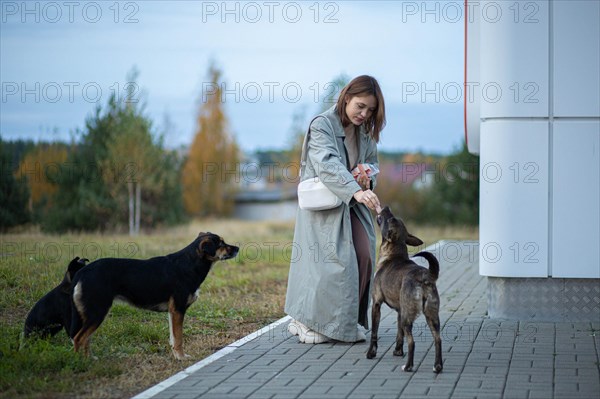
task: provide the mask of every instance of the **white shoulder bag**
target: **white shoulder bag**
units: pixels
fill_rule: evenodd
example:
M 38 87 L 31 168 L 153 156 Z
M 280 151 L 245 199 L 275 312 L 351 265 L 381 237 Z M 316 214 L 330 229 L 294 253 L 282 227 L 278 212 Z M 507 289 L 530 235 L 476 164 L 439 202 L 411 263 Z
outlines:
M 301 182 L 299 183 L 297 193 L 298 197 L 299 207 L 304 210 L 314 211 L 318 211 L 336 208 L 342 204 L 342 200 L 324 185 L 320 180 L 318 176 L 304 180 L 302 180 L 306 165 L 306 160 L 308 148 L 308 142 L 310 138 L 310 123 L 309 128 L 304 140 L 301 157 L 300 178 Z M 337 140 L 334 135 L 334 141 L 339 153 L 339 148 L 337 144 Z M 333 133 L 333 128 L 325 116 L 324 118 L 330 126 Z M 311 124 L 316 119 L 314 118 Z

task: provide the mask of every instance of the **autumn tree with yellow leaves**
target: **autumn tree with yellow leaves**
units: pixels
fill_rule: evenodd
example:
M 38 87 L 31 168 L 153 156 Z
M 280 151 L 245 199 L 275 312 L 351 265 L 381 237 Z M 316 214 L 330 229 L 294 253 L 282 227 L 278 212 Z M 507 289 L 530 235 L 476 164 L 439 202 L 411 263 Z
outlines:
M 207 82 L 203 83 L 200 109 L 198 115 L 197 130 L 182 171 L 183 200 L 185 209 L 189 214 L 196 216 L 225 216 L 232 212 L 234 204 L 234 195 L 240 184 L 239 161 L 239 149 L 229 129 L 228 121 L 224 111 L 222 92 L 222 71 L 213 63 L 209 66 Z
M 37 216 L 53 206 L 53 202 L 52 198 L 58 188 L 55 180 L 60 173 L 64 173 L 64 164 L 67 158 L 67 149 L 65 144 L 53 143 L 51 144 L 41 144 L 31 151 L 27 153 L 19 165 L 16 175 L 17 177 L 26 181 L 30 194 L 28 206 L 30 212 Z

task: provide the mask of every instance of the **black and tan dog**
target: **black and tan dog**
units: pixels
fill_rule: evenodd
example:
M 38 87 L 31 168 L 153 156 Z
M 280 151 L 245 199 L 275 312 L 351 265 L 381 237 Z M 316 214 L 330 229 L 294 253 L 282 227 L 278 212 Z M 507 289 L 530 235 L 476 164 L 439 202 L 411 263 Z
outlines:
M 72 297 L 74 309 L 71 330 L 75 351 L 83 351 L 85 355 L 89 355 L 90 337 L 101 324 L 109 311 L 114 299 L 122 300 L 136 307 L 161 312 L 169 312 L 170 342 L 174 356 L 179 360 L 188 357 L 183 351 L 183 321 L 186 310 L 197 299 L 200 286 L 216 261 L 234 258 L 237 254 L 239 247 L 226 244 L 220 236 L 210 233 L 200 233 L 198 237 L 184 249 L 169 255 L 142 260 L 115 258 L 105 258 L 94 261 L 76 275 L 73 281 Z
M 67 270 L 61 283 L 44 296 L 33 306 L 26 319 L 23 334 L 26 339 L 32 335 L 37 335 L 43 338 L 56 335 L 63 327 L 69 335 L 71 320 L 71 302 L 70 298 L 71 288 L 71 283 L 74 276 L 79 270 L 85 266 L 88 259 L 82 259 L 75 257 L 69 264 Z
M 381 304 L 385 303 L 398 313 L 398 330 L 395 349 L 393 354 L 397 356 L 404 356 L 403 346 L 405 334 L 408 341 L 408 355 L 406 363 L 402 368 L 405 372 L 412 371 L 414 359 L 414 350 L 415 346 L 412 329 L 415 320 L 422 311 L 434 338 L 435 350 L 435 361 L 433 369 L 435 373 L 441 372 L 443 367 L 439 314 L 440 301 L 436 283 L 439 273 L 439 263 L 432 253 L 424 251 L 418 253 L 414 256 L 424 257 L 429 262 L 429 269 L 420 266 L 408 258 L 407 245 L 418 246 L 424 244 L 420 239 L 410 234 L 401 220 L 394 217 L 389 208 L 385 207 L 377 217 L 381 230 L 382 240 L 378 263 L 378 269 L 374 279 L 372 293 L 372 324 L 371 343 L 366 357 L 370 359 L 376 357 Z

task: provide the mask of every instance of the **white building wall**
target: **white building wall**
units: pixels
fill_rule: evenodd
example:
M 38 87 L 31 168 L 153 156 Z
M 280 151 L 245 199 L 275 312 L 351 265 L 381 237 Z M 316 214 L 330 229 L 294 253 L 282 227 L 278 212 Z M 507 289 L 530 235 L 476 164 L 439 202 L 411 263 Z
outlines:
M 479 100 L 480 131 L 467 131 L 467 137 L 479 139 L 479 148 L 469 145 L 471 151 L 480 153 L 481 174 L 480 235 L 480 274 L 497 277 L 539 277 L 600 278 L 600 1 L 551 1 L 503 2 L 483 1 L 480 8 L 489 11 L 479 21 L 479 83 L 481 88 Z M 499 19 L 490 13 L 499 7 L 502 15 Z

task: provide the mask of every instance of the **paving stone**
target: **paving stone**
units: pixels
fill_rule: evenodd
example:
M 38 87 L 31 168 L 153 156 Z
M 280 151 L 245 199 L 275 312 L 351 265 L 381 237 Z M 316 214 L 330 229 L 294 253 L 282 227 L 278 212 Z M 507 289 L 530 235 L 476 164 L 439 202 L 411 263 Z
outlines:
M 487 314 L 487 279 L 478 274 L 477 257 L 464 252 L 464 257 L 454 262 L 442 262 L 438 287 L 442 306 L 440 313 L 444 371 L 439 375 L 432 372 L 435 352 L 430 331 L 422 315 L 416 320 L 413 329 L 416 346 L 414 371 L 407 373 L 400 368 L 407 360 L 393 355 L 397 330 L 397 314 L 387 306 L 383 306 L 376 359 L 365 359 L 369 342 L 352 344 L 334 342 L 320 345 L 301 344 L 287 332 L 287 323 L 280 324 L 215 361 L 196 371 L 155 395 L 156 398 L 245 398 L 260 399 L 319 398 L 385 399 L 396 398 L 478 398 L 531 398 L 590 398 L 597 399 L 600 391 L 600 373 L 598 368 L 600 345 L 600 323 L 547 323 L 488 319 Z

